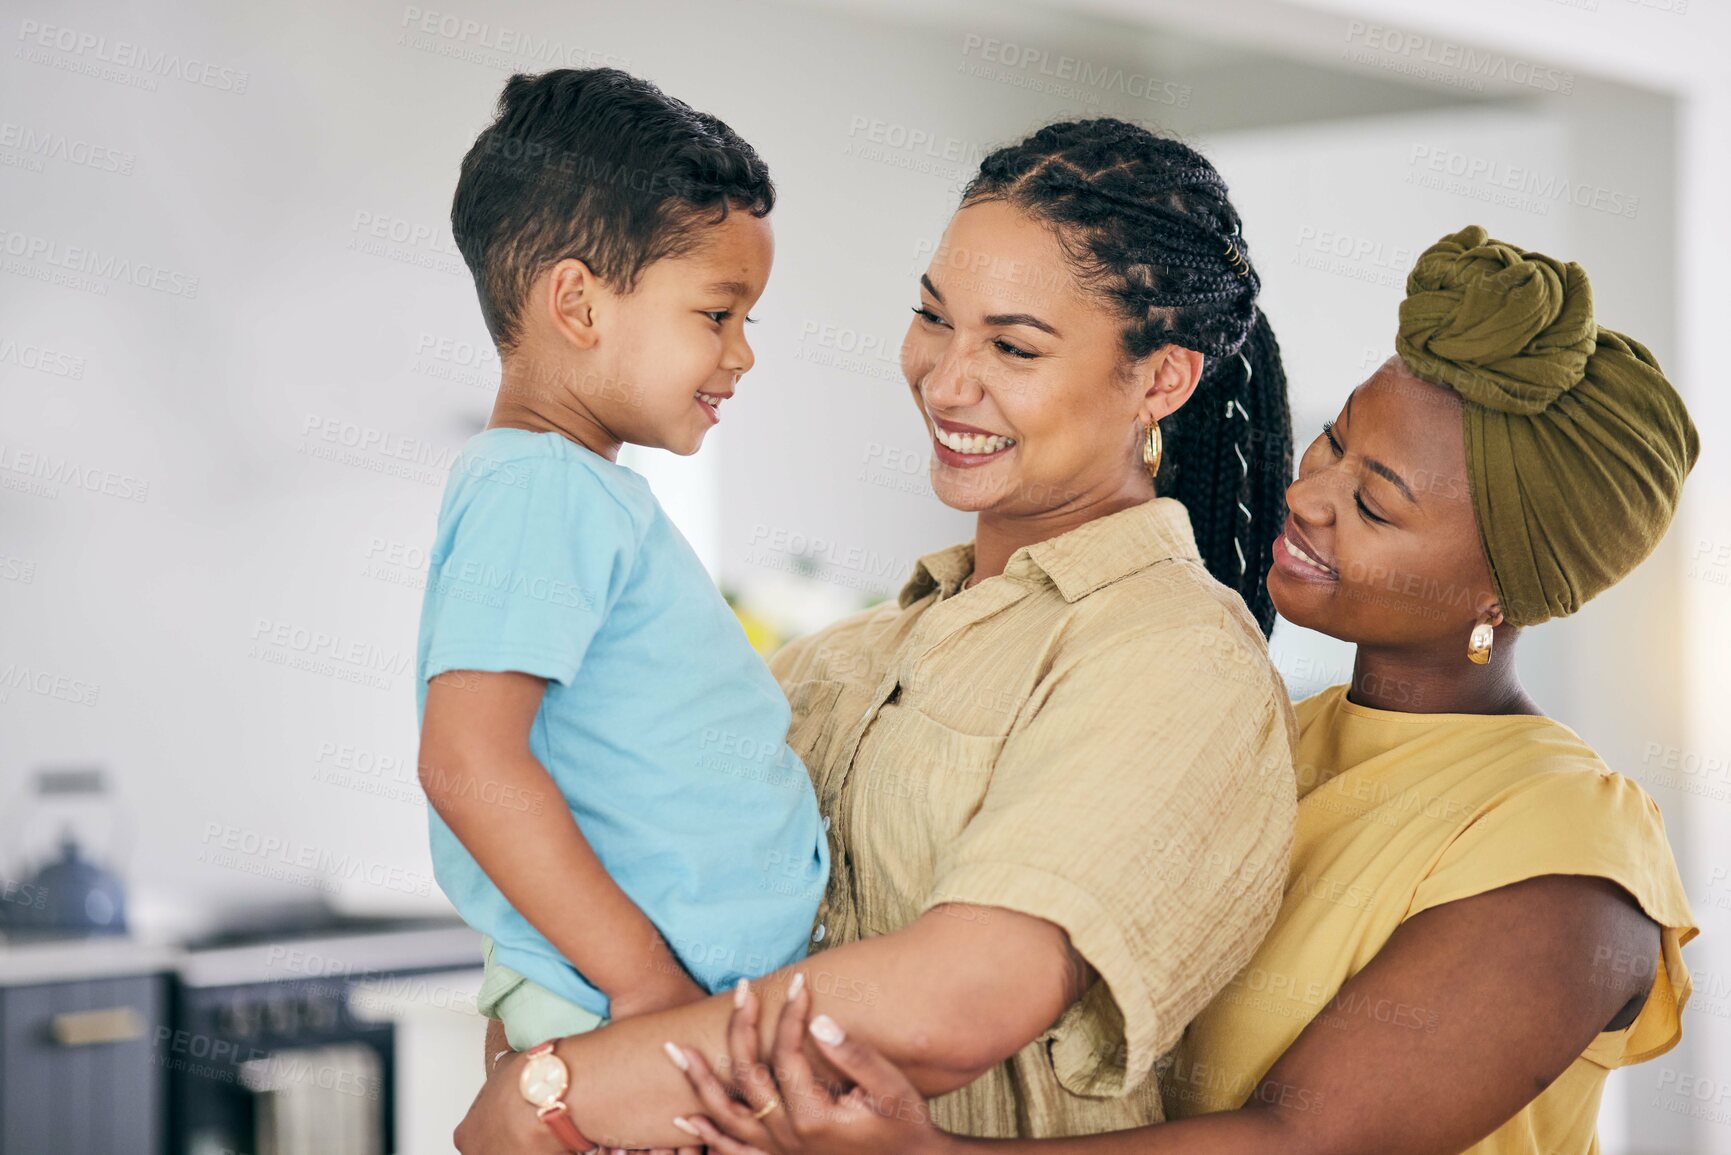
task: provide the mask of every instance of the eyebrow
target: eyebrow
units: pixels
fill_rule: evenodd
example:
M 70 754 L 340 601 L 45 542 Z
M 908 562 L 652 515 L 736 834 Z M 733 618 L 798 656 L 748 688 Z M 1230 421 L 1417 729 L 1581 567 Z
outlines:
M 1394 484 L 1410 503 L 1418 504 L 1418 500 L 1406 483 L 1392 468 L 1374 458 L 1364 457 L 1363 462 L 1368 469 Z M 1353 394 L 1350 394 L 1346 405 L 1346 413 L 1349 421 Z
M 985 318 L 986 324 L 994 326 L 1024 325 L 1035 328 L 1056 337 L 1061 336 L 1056 329 L 1046 322 L 1030 314 L 1022 313 L 994 314 Z
M 1404 481 L 1396 472 L 1386 465 L 1375 459 L 1365 457 L 1364 464 L 1372 471 L 1393 483 L 1411 503 L 1417 504 L 1417 499 Z
M 988 326 L 1007 326 L 1022 325 L 1032 327 L 1056 337 L 1062 336 L 1052 325 L 1031 314 L 1023 313 L 990 314 L 983 319 Z M 922 274 L 919 281 L 939 303 L 943 303 L 943 297 L 927 275 Z
M 705 292 L 734 296 L 747 296 L 750 288 L 743 282 L 738 280 L 726 280 L 712 283 L 705 287 Z

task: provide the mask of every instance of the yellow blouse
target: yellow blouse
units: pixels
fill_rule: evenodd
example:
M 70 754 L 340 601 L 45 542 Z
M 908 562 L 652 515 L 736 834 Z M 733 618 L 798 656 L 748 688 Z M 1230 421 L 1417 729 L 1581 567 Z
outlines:
M 1402 921 L 1430 908 L 1545 874 L 1600 876 L 1623 885 L 1662 929 L 1662 951 L 1651 993 L 1636 1021 L 1624 1030 L 1602 1033 L 1578 1060 L 1515 1117 L 1470 1150 L 1471 1155 L 1584 1155 L 1598 1150 L 1595 1122 L 1607 1070 L 1658 1056 L 1680 1038 L 1680 1011 L 1692 988 L 1679 949 L 1697 933 L 1657 805 L 1632 780 L 1611 771 L 1569 727 L 1544 717 L 1405 713 L 1369 708 L 1346 700 L 1346 686 L 1334 686 L 1298 704 L 1300 808 L 1291 878 L 1274 928 L 1253 959 L 1192 1025 L 1163 1079 L 1175 1117 L 1237 1108 L 1314 1016 L 1376 955 Z
M 903 929 L 933 905 L 954 902 L 1012 909 L 1059 924 L 1102 977 L 1039 1038 L 968 1086 L 932 1100 L 933 1115 L 945 1129 L 975 1136 L 1063 1136 L 1140 1126 L 1164 1118 L 1153 1063 L 1256 947 L 1279 906 L 1296 811 L 1291 704 L 1243 600 L 1207 575 L 1182 504 L 1160 497 L 1015 552 L 1002 575 L 959 589 L 972 564 L 971 543 L 924 556 L 898 598 L 785 647 L 770 663 L 794 707 L 789 741 L 805 761 L 831 829 L 832 874 L 814 929 L 818 950 Z

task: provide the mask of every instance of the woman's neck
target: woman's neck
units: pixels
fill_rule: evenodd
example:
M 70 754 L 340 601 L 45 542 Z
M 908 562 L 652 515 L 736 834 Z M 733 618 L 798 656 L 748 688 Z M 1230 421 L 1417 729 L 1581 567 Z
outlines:
M 1000 514 L 989 511 L 981 511 L 976 518 L 973 573 L 976 582 L 999 575 L 1017 549 L 1057 537 L 1092 521 L 1145 503 L 1154 496 L 1144 473 L 1139 484 L 1129 483 L 1109 495 L 1076 500 L 1061 507 L 1028 514 Z
M 1457 646 L 1398 649 L 1358 645 L 1347 700 L 1370 708 L 1411 713 L 1455 713 L 1497 715 L 1521 714 L 1542 715 L 1543 711 L 1526 693 L 1517 676 L 1514 661 L 1515 630 L 1498 630 L 1489 663 L 1481 666 L 1468 661 L 1464 635 Z

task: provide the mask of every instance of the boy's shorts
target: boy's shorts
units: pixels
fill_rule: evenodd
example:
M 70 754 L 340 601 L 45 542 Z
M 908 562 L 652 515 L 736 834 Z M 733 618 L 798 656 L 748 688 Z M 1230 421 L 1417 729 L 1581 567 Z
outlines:
M 507 1040 L 514 1050 L 524 1051 L 547 1040 L 589 1031 L 607 1024 L 607 1019 L 559 996 L 495 961 L 493 940 L 483 936 L 484 976 L 476 1001 L 480 1015 L 499 1019 L 503 1024 Z

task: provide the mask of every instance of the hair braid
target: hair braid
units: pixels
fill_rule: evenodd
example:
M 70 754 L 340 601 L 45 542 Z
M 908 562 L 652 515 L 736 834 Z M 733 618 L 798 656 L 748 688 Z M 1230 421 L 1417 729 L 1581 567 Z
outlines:
M 1274 540 L 1286 516 L 1284 492 L 1291 478 L 1292 441 L 1285 375 L 1274 333 L 1257 305 L 1261 282 L 1240 235 L 1240 221 L 1221 176 L 1205 158 L 1183 143 L 1113 117 L 1055 123 L 987 156 L 962 196 L 963 206 L 985 200 L 1006 200 L 1049 224 L 1083 283 L 1113 301 L 1125 319 L 1122 339 L 1126 357 L 1136 361 L 1171 343 L 1204 354 L 1205 368 L 1194 396 L 1162 424 L 1167 446 L 1156 488 L 1186 505 L 1204 563 L 1213 577 L 1240 593 L 1267 636 L 1276 616 L 1265 586 Z

